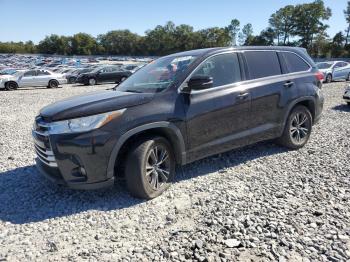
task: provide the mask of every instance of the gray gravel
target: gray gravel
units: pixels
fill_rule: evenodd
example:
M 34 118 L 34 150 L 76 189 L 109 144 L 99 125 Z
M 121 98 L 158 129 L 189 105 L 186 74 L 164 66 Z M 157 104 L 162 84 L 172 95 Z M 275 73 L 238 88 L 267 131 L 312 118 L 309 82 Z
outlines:
M 66 97 L 83 93 L 96 89 L 105 89 L 107 85 L 94 87 L 65 86 L 61 89 L 30 89 L 0 93 L 0 261 L 119 261 L 183 261 L 187 260 L 208 261 L 345 261 L 350 259 L 350 176 L 349 148 L 350 110 L 341 99 L 345 83 L 341 82 L 324 86 L 326 100 L 324 114 L 321 122 L 315 127 L 310 141 L 306 147 L 298 151 L 288 151 L 271 143 L 265 142 L 199 161 L 179 169 L 176 183 L 162 196 L 147 202 L 130 197 L 123 184 L 105 191 L 89 192 L 75 191 L 59 187 L 48 182 L 39 175 L 34 165 L 34 155 L 30 132 L 33 120 L 39 109 L 47 104 Z

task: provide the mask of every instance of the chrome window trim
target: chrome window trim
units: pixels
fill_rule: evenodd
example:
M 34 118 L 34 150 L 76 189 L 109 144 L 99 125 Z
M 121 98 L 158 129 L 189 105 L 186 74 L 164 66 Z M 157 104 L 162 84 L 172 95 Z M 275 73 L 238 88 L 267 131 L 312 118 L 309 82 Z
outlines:
M 295 52 L 291 51 L 283 50 L 270 49 L 272 50 L 233 50 L 227 51 L 220 53 L 214 54 L 208 57 L 199 64 L 189 75 L 182 83 L 179 87 L 178 89 L 178 93 L 187 93 L 182 91 L 183 87 L 187 87 L 187 83 L 198 68 L 209 59 L 218 55 L 234 53 L 254 52 L 258 51 L 259 52 L 266 52 L 270 51 L 278 53 L 278 52 L 282 52 L 291 53 L 296 55 L 309 65 L 309 69 L 306 71 L 301 71 L 284 74 L 276 75 L 265 77 L 246 80 L 240 81 L 225 85 L 215 87 L 202 90 L 192 90 L 190 94 L 198 94 L 211 91 L 212 90 L 218 90 L 223 89 L 230 86 L 234 88 L 234 87 L 238 87 L 244 84 L 247 84 L 252 83 L 258 81 L 262 81 L 270 79 L 278 78 L 287 76 L 293 76 L 297 74 L 304 73 L 309 73 L 311 72 L 313 67 L 311 66 L 309 62 Z

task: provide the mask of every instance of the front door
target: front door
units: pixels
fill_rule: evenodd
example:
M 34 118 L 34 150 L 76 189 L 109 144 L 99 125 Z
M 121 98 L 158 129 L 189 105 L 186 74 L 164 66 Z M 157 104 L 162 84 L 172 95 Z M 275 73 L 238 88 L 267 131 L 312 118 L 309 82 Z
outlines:
M 333 74 L 333 78 L 334 80 L 341 79 L 347 79 L 348 76 L 350 71 L 348 65 L 349 67 L 349 64 L 345 62 L 337 62 L 334 66 Z
M 26 72 L 18 79 L 18 83 L 20 87 L 25 87 L 36 86 L 36 84 L 37 84 L 35 80 L 36 74 L 36 70 L 31 70 Z
M 205 90 L 197 91 L 192 91 L 191 94 L 184 94 L 187 98 L 187 102 L 186 113 L 187 129 L 189 145 L 189 162 L 212 154 L 226 151 L 232 148 L 246 144 L 247 129 L 250 111 L 250 94 L 243 85 L 238 84 L 242 79 L 239 60 L 236 53 L 228 53 L 214 56 L 208 59 L 199 66 L 191 76 L 202 75 L 213 77 L 213 87 Z

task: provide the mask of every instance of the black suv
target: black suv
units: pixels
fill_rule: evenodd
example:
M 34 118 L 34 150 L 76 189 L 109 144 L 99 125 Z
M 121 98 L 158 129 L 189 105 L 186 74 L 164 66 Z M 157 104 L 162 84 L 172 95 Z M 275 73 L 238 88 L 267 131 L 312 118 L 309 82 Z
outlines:
M 323 74 L 318 71 L 314 63 L 304 49 L 283 47 L 243 47 L 241 48 L 217 48 L 189 51 L 160 58 L 141 69 L 114 89 L 89 94 L 61 101 L 43 108 L 35 121 L 33 134 L 37 156 L 37 167 L 44 175 L 55 182 L 76 189 L 94 189 L 112 185 L 117 177 L 125 177 L 129 189 L 134 196 L 149 199 L 160 195 L 174 179 L 176 164 L 184 165 L 199 159 L 263 140 L 275 139 L 279 143 L 291 149 L 301 148 L 307 143 L 313 126 L 320 118 L 324 100 L 321 90 Z
M 81 83 L 85 85 L 95 85 L 99 83 L 107 82 L 120 83 L 127 79 L 132 73 L 129 71 L 123 69 L 118 66 L 106 66 L 102 67 L 99 67 L 89 72 L 80 74 L 76 79 L 75 82 L 77 83 Z

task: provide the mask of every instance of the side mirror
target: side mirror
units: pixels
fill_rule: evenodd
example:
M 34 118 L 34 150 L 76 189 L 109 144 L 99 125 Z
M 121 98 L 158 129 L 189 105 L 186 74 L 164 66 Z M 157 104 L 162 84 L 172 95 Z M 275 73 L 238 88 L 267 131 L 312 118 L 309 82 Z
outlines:
M 213 78 L 209 76 L 203 75 L 196 75 L 198 76 L 193 76 L 188 82 L 188 89 L 191 90 L 202 90 L 207 89 L 213 87 Z

